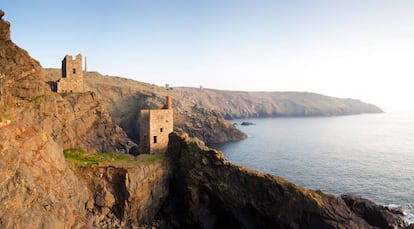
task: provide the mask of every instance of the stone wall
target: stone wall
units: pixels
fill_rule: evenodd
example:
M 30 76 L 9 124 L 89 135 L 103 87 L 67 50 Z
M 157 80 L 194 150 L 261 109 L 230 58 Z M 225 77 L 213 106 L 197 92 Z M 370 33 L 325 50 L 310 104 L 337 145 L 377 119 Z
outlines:
M 150 110 L 148 109 L 144 109 L 146 110 L 141 110 L 139 116 L 139 127 L 140 127 L 139 131 L 140 141 L 139 145 L 141 149 L 141 151 L 146 152 L 148 153 L 150 150 L 150 143 L 148 140 L 149 133 L 150 123 Z
M 140 117 L 140 142 L 141 150 L 145 153 L 152 153 L 150 154 L 165 152 L 167 148 L 169 139 L 168 136 L 173 130 L 173 109 L 153 109 L 151 110 L 141 110 Z
M 78 54 L 74 60 L 71 55 L 66 55 L 64 59 L 62 61 L 62 77 L 57 83 L 57 92 L 61 93 L 62 92 L 83 92 L 84 90 L 83 80 L 82 67 L 82 58 L 81 54 Z

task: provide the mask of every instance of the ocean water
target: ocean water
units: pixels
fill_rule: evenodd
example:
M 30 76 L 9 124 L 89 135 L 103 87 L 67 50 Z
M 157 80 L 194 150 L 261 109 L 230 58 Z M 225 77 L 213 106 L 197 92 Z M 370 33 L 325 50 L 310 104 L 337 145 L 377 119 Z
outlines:
M 281 176 L 301 186 L 337 195 L 349 193 L 370 199 L 379 204 L 402 207 L 407 214 L 406 218 L 409 222 L 413 222 L 414 204 L 414 114 L 401 114 L 386 113 L 333 117 L 287 118 L 276 118 L 237 120 L 230 121 L 241 124 L 242 120 L 252 122 L 256 125 L 246 126 L 237 125 L 237 127 L 248 134 L 249 138 L 241 141 L 228 143 L 214 147 L 223 151 L 228 160 L 234 163 L 244 165 L 265 173 Z

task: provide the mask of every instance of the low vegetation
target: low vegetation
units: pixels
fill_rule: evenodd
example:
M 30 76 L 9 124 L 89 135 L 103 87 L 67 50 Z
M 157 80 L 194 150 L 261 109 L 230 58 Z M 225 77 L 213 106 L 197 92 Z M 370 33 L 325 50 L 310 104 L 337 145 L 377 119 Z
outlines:
M 90 153 L 78 148 L 73 148 L 64 150 L 64 155 L 66 160 L 75 166 L 83 167 L 100 166 L 104 166 L 123 167 L 123 168 L 136 166 L 139 164 L 152 164 L 156 162 L 160 162 L 165 159 L 165 155 L 161 154 L 153 155 L 146 154 L 135 156 L 129 154 L 115 153 Z

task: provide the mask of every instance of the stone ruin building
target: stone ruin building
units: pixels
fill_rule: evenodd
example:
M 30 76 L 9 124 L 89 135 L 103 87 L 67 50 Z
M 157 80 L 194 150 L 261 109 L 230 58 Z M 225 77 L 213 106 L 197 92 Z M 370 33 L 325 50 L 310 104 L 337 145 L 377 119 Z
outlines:
M 173 132 L 173 118 L 172 101 L 170 96 L 166 96 L 166 103 L 163 109 L 144 109 L 140 111 L 140 144 L 141 150 L 145 153 L 155 154 L 158 153 L 162 153 L 166 151 L 168 146 L 169 136 L 170 133 Z
M 62 61 L 62 77 L 61 79 L 57 81 L 56 90 L 58 93 L 67 92 L 83 92 L 84 90 L 83 80 L 82 65 L 82 56 L 83 55 L 80 54 L 76 55 L 75 59 L 73 59 L 71 55 L 66 55 Z

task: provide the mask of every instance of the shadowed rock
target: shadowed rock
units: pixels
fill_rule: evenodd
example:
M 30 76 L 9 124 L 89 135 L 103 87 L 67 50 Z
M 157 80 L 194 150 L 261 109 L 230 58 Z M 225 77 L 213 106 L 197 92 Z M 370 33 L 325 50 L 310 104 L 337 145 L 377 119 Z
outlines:
M 313 228 L 317 229 L 326 228 L 389 228 L 382 226 L 386 225 L 396 228 L 406 226 L 400 215 L 396 215 L 384 208 L 374 204 L 369 206 L 375 206 L 370 215 L 374 217 L 370 220 L 354 212 L 353 208 L 349 208 L 344 200 L 338 197 L 320 192 L 302 188 L 282 178 L 257 172 L 228 162 L 220 151 L 207 148 L 200 140 L 189 138 L 185 135 L 179 136 L 173 132 L 170 136 L 168 153 L 172 161 L 174 170 L 171 186 L 170 204 L 165 215 L 170 215 L 171 222 L 176 222 L 176 227 L 201 228 Z M 394 217 L 390 218 L 375 215 L 378 213 Z M 380 221 L 385 221 L 379 225 Z
M 341 197 L 345 202 L 350 209 L 357 215 L 365 220 L 370 224 L 382 228 L 387 228 L 392 229 L 397 226 L 406 226 L 403 217 L 403 212 L 397 209 L 392 209 L 379 205 L 378 205 L 371 201 L 363 198 L 350 195 L 341 195 Z

